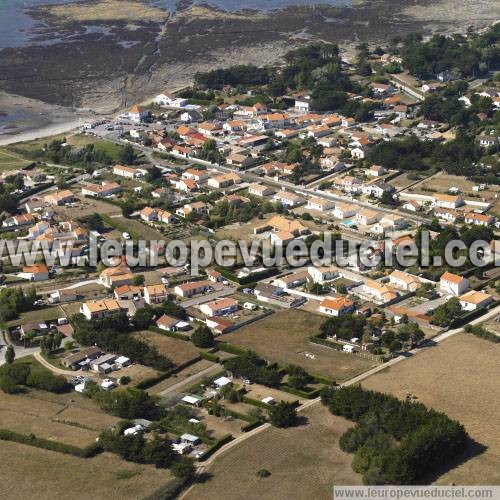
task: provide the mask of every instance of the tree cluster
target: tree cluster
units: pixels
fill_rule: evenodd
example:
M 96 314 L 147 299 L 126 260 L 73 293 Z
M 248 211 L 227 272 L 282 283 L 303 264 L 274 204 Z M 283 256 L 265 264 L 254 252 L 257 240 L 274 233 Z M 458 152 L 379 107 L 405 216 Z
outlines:
M 55 393 L 63 393 L 69 390 L 70 386 L 64 377 L 55 375 L 49 371 L 41 367 L 32 365 L 25 363 L 11 363 L 0 366 L 0 389 L 4 392 L 12 394 L 23 392 L 25 386 Z
M 322 395 L 322 401 L 332 413 L 357 422 L 356 426 L 350 429 L 341 436 L 340 445 L 343 450 L 354 454 L 352 466 L 355 471 L 362 474 L 365 484 L 414 484 L 428 474 L 438 469 L 465 450 L 468 436 L 463 426 L 442 413 L 431 410 L 419 403 L 399 400 L 392 396 L 373 391 L 365 390 L 358 386 L 350 386 L 337 389 L 326 389 Z
M 113 317 L 87 321 L 80 313 L 71 318 L 71 323 L 75 329 L 74 339 L 82 345 L 88 346 L 96 345 L 110 352 L 115 352 L 127 357 L 136 362 L 149 366 L 158 370 L 165 371 L 173 367 L 172 361 L 157 351 L 156 347 L 136 338 L 131 335 L 132 331 L 126 314 L 122 313 Z M 140 315 L 139 320 L 144 319 Z
M 268 386 L 269 387 L 276 387 L 280 385 L 282 377 L 281 373 L 275 365 L 270 365 L 264 360 L 251 351 L 247 351 L 245 354 L 226 360 L 224 363 L 225 368 L 236 376 L 242 378 L 251 380 L 253 382 Z

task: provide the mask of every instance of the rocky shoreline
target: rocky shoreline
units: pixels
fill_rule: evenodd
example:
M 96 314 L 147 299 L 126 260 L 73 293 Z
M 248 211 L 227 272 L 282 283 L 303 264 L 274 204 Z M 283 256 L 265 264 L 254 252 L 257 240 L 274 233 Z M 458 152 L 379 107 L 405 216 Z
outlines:
M 347 47 L 361 41 L 384 42 L 395 36 L 412 32 L 453 31 L 464 29 L 470 23 L 469 19 L 429 20 L 436 3 L 429 0 L 418 0 L 412 8 L 424 9 L 426 20 L 404 12 L 409 2 L 402 0 L 377 0 L 357 2 L 350 8 L 324 5 L 285 8 L 279 11 L 245 11 L 228 13 L 211 7 L 182 3 L 173 15 L 156 15 L 153 8 L 142 19 L 132 15 L 116 14 L 113 19 L 106 19 L 115 0 L 89 0 L 82 3 L 59 6 L 41 6 L 31 9 L 30 14 L 37 22 L 35 39 L 29 46 L 0 50 L 0 90 L 72 109 L 90 108 L 99 113 L 111 113 L 153 95 L 161 89 L 178 87 L 189 84 L 195 72 L 240 61 L 259 64 L 271 63 L 292 47 L 316 39 L 335 42 Z M 144 3 L 136 0 L 125 0 L 140 9 L 146 8 Z M 482 21 L 485 25 L 491 23 L 485 14 Z M 490 16 L 496 15 L 493 1 Z

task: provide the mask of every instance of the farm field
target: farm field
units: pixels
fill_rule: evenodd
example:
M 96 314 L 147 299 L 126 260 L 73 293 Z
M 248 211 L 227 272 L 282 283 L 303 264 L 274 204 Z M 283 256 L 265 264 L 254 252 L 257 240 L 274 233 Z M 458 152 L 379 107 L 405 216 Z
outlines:
M 50 500 L 57 498 L 62 500 L 81 499 L 99 500 L 105 498 L 114 500 L 143 498 L 153 493 L 173 479 L 171 474 L 166 470 L 158 469 L 150 465 L 138 465 L 127 462 L 115 455 L 105 453 L 90 459 L 84 459 L 16 443 L 2 441 L 0 448 L 0 474 L 2 478 L 0 485 L 0 497 L 6 500 L 21 498 L 35 498 L 39 500 Z
M 198 356 L 199 354 L 199 349 L 194 346 L 191 342 L 180 340 L 155 332 L 149 331 L 137 333 L 133 335 L 155 346 L 161 354 L 166 356 L 173 361 L 176 365 L 180 365 Z
M 500 434 L 497 424 L 500 418 L 500 387 L 498 383 L 500 346 L 467 334 L 459 334 L 409 360 L 400 363 L 380 372 L 365 380 L 362 385 L 366 388 L 390 393 L 404 399 L 407 393 L 415 395 L 419 401 L 460 421 L 474 440 L 487 449 L 440 476 L 436 482 L 440 484 L 500 484 Z
M 74 206 L 67 206 L 55 207 L 55 211 L 61 220 L 74 220 L 96 213 L 103 215 L 113 216 L 116 215 L 121 215 L 121 210 L 118 206 L 93 198 L 87 198 L 81 194 L 80 188 L 73 191 L 80 201 Z
M 187 494 L 185 498 L 191 500 L 202 498 L 206 500 L 225 498 L 236 500 L 254 498 L 281 500 L 293 498 L 311 498 L 325 500 L 331 498 L 333 484 L 361 484 L 361 478 L 351 470 L 351 456 L 341 451 L 338 445 L 338 438 L 352 425 L 349 421 L 332 415 L 318 402 L 299 414 L 305 421 L 303 425 L 287 429 L 281 429 L 270 427 L 254 436 L 228 450 L 215 460 L 208 470 L 212 477 L 204 483 L 195 485 Z M 269 478 L 259 479 L 256 474 L 261 469 L 266 469 L 272 474 Z
M 319 332 L 320 325 L 325 321 L 325 317 L 298 309 L 291 309 L 273 314 L 222 337 L 224 341 L 246 349 L 253 350 L 269 361 L 274 361 L 284 365 L 291 364 L 299 365 L 313 374 L 322 375 L 338 382 L 346 380 L 375 366 L 376 362 L 354 355 L 350 355 L 310 343 L 309 338 Z M 306 353 L 311 354 L 315 357 L 306 356 Z
M 16 395 L 2 394 L 0 401 L 0 428 L 6 429 L 25 434 L 33 434 L 39 437 L 81 447 L 87 446 L 94 442 L 96 438 L 102 430 L 116 423 L 119 419 L 105 413 L 87 398 L 79 394 L 75 393 L 57 395 L 43 391 L 30 390 L 27 394 Z

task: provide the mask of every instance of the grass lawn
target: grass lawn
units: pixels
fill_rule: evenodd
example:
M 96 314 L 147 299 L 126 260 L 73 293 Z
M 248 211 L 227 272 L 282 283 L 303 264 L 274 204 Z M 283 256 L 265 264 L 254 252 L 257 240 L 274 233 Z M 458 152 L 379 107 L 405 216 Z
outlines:
M 353 424 L 346 420 L 332 415 L 319 403 L 318 403 L 298 414 L 304 418 L 304 424 L 293 428 L 281 429 L 270 427 L 254 436 L 228 450 L 215 460 L 208 470 L 211 478 L 202 484 L 197 484 L 187 493 L 186 500 L 193 500 L 201 498 L 205 500 L 228 498 L 235 500 L 245 500 L 251 498 L 275 500 L 314 498 L 324 500 L 332 498 L 332 484 L 356 485 L 361 483 L 361 478 L 351 470 L 352 456 L 341 451 L 338 445 L 339 436 Z M 259 479 L 256 474 L 261 469 L 266 469 L 272 474 L 269 478 Z
M 299 365 L 311 373 L 325 376 L 340 382 L 348 379 L 371 368 L 375 362 L 357 356 L 344 353 L 310 343 L 309 338 L 320 332 L 320 326 L 326 318 L 317 314 L 297 309 L 290 309 L 273 314 L 224 336 L 220 339 L 247 349 L 254 350 L 267 360 L 278 362 L 283 365 L 294 364 Z M 315 355 L 315 360 L 305 356 L 307 352 Z
M 500 484 L 500 432 L 497 424 L 500 419 L 500 387 L 498 383 L 500 346 L 467 334 L 459 334 L 420 354 L 380 372 L 365 380 L 362 384 L 366 388 L 390 393 L 402 399 L 409 393 L 415 395 L 419 401 L 460 421 L 474 440 L 486 447 L 485 451 L 464 462 L 438 478 L 438 484 Z
M 0 474 L 2 478 L 0 485 L 0 497 L 6 500 L 21 498 L 35 498 L 39 500 L 66 499 L 77 499 L 100 500 L 104 498 L 110 500 L 135 499 L 147 497 L 173 479 L 168 470 L 158 469 L 151 465 L 140 465 L 127 462 L 115 455 L 105 453 L 90 459 L 83 459 L 12 442 L 2 442 L 0 448 Z
M 53 306 L 49 307 L 42 307 L 34 309 L 33 310 L 21 313 L 18 318 L 12 320 L 7 323 L 9 327 L 17 326 L 23 324 L 33 321 L 48 321 L 56 319 L 64 315 L 64 311 L 62 310 L 60 306 Z
M 6 171 L 22 169 L 28 165 L 32 163 L 32 161 L 24 159 L 24 158 L 14 153 L 9 151 L 4 148 L 0 148 L 0 172 L 6 172 Z

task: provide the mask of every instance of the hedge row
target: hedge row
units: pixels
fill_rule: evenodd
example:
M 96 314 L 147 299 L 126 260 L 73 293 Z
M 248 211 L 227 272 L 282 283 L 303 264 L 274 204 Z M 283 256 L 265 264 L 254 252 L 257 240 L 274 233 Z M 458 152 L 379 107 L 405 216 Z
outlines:
M 218 341 L 217 344 L 218 349 L 225 352 L 232 354 L 239 355 L 237 356 L 244 355 L 247 351 L 247 350 L 226 342 L 220 341 Z
M 154 326 L 150 326 L 149 325 L 148 330 L 173 338 L 185 341 L 190 341 L 190 338 L 186 335 L 175 332 L 163 330 L 158 327 Z
M 165 485 L 144 499 L 145 500 L 173 500 L 177 498 L 183 490 L 193 482 L 194 478 L 189 477 L 182 479 L 177 478 L 169 482 Z
M 138 383 L 136 387 L 139 389 L 145 390 L 159 383 L 184 369 L 201 360 L 201 356 L 197 356 L 181 364 L 170 370 L 155 377 L 151 377 L 144 380 Z
M 341 350 L 343 349 L 343 345 L 337 342 L 321 338 L 322 337 L 316 336 L 314 336 L 310 338 L 310 342 L 325 346 Z
M 278 388 L 283 391 L 302 398 L 309 399 L 313 399 L 319 396 L 321 392 L 324 388 L 323 386 L 307 391 L 308 390 L 302 390 L 291 387 L 287 385 L 283 385 Z
M 251 398 L 247 396 L 243 396 L 242 402 L 265 409 L 268 409 L 272 406 L 268 404 L 258 400 Z
M 210 352 L 201 351 L 200 353 L 200 357 L 203 359 L 217 363 L 221 362 L 220 361 L 220 357 L 215 354 Z
M 232 435 L 231 434 L 227 434 L 219 440 L 213 445 L 209 448 L 207 450 L 199 459 L 199 461 L 205 461 L 224 445 L 228 443 L 234 439 Z
M 52 441 L 37 437 L 34 435 L 27 435 L 18 433 L 5 429 L 0 429 L 0 440 L 16 442 L 22 444 L 57 452 L 67 454 L 81 458 L 90 458 L 95 456 L 103 451 L 101 447 L 97 443 L 93 443 L 85 448 L 81 448 L 63 443 L 54 441 Z

